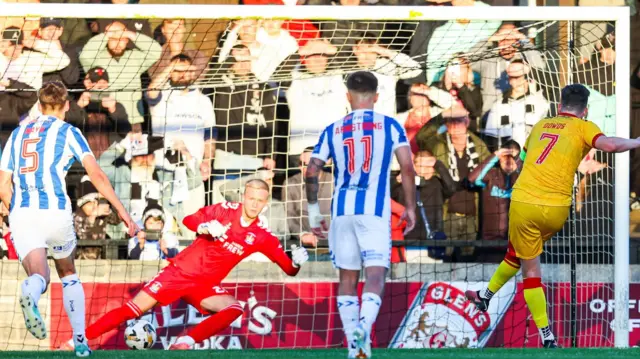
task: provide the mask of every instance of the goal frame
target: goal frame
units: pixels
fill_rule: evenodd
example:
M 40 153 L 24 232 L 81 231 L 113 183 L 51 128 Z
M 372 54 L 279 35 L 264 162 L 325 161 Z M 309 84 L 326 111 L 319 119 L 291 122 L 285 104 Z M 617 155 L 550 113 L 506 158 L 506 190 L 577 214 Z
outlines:
M 279 19 L 334 20 L 405 20 L 409 21 L 465 19 L 472 20 L 547 21 L 557 20 L 566 21 L 614 21 L 616 25 L 615 45 L 617 52 L 623 55 L 616 58 L 615 74 L 616 106 L 616 136 L 628 138 L 630 134 L 630 55 L 630 11 L 628 7 L 436 7 L 417 6 L 365 7 L 340 6 L 339 11 L 333 6 L 283 6 L 247 5 L 198 5 L 136 4 L 132 5 L 90 4 L 64 4 L 0 3 L 0 17 L 19 17 L 28 18 L 51 17 L 61 18 L 84 17 L 88 14 L 93 18 L 128 18 L 163 19 L 167 18 L 204 19 L 270 18 Z M 614 230 L 615 240 L 614 282 L 615 304 L 629 302 L 629 152 L 615 154 L 615 191 Z M 615 305 L 614 347 L 625 348 L 629 346 L 629 305 Z

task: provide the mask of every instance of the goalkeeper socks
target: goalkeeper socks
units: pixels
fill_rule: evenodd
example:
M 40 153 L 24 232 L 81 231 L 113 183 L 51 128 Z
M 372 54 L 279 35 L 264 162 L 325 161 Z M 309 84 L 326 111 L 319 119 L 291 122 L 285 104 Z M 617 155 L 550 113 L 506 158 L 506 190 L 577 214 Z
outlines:
M 65 310 L 68 316 L 75 336 L 81 335 L 83 338 L 85 334 L 85 296 L 82 284 L 76 273 L 65 277 L 61 278 L 63 289 L 63 302 Z
M 122 323 L 128 320 L 135 319 L 143 314 L 139 307 L 130 301 L 123 306 L 113 310 L 104 315 L 93 324 L 88 327 L 86 331 L 86 336 L 89 340 L 94 339 L 107 332 L 118 327 Z
M 374 322 L 375 323 L 381 304 L 381 298 L 376 294 L 367 292 L 362 294 L 362 307 L 360 313 L 360 323 L 370 336 Z
M 498 267 L 491 278 L 487 287 L 485 291 L 480 291 L 480 296 L 484 299 L 490 300 L 494 294 L 500 290 L 504 285 L 507 282 L 515 275 L 516 275 L 520 268 L 520 264 L 519 260 L 514 256 L 512 256 L 508 253 Z
M 221 310 L 200 323 L 189 331 L 187 335 L 193 339 L 195 343 L 200 343 L 203 341 L 227 328 L 239 317 L 244 313 L 242 306 L 238 303 L 229 306 Z
M 526 278 L 523 280 L 524 290 L 524 297 L 530 312 L 537 327 L 540 330 L 543 341 L 546 340 L 554 339 L 553 335 L 549 327 L 547 312 L 547 306 L 545 294 L 542 287 L 541 278 L 537 278 Z
M 356 296 L 343 295 L 339 295 L 337 298 L 338 309 L 346 339 L 348 347 L 353 340 L 353 332 L 357 326 L 359 322 L 360 311 L 360 307 L 359 298 Z
M 42 293 L 46 290 L 46 280 L 39 274 L 33 274 L 22 282 L 21 288 L 23 296 L 30 295 L 31 297 L 37 305 Z

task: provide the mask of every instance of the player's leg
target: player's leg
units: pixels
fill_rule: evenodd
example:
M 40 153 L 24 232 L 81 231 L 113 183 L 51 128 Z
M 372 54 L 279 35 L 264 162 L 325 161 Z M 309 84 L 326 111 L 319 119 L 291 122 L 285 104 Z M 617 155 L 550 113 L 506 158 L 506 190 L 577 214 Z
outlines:
M 342 216 L 334 219 L 331 223 L 329 233 L 329 246 L 331 259 L 334 267 L 339 269 L 339 281 L 337 303 L 339 313 L 349 350 L 349 357 L 355 357 L 356 353 L 355 343 L 353 333 L 359 324 L 360 312 L 360 301 L 358 297 L 357 290 L 362 262 L 360 254 L 360 249 L 357 242 L 357 237 L 354 231 L 353 222 L 351 216 Z
M 187 302 L 204 314 L 215 313 L 188 331 L 187 335 L 178 338 L 175 344 L 170 347 L 171 350 L 186 350 L 191 348 L 197 343 L 201 343 L 206 339 L 219 333 L 230 326 L 236 319 L 242 315 L 244 311 L 240 303 L 223 288 L 219 286 L 210 287 L 195 289 L 192 293 L 182 298 Z
M 37 248 L 30 250 L 25 256 L 24 244 L 21 245 L 16 242 L 15 244 L 17 253 L 22 258 L 22 264 L 28 276 L 21 284 L 21 295 L 19 299 L 25 322 L 26 327 L 33 336 L 39 339 L 45 339 L 47 335 L 46 326 L 38 308 L 38 302 L 42 294 L 45 292 L 50 281 L 50 273 L 47 261 L 47 253 L 46 248 Z
M 379 217 L 371 215 L 357 216 L 354 224 L 360 250 L 361 259 L 365 268 L 365 284 L 363 290 L 359 326 L 353 334 L 360 350 L 358 357 L 371 358 L 371 333 L 382 303 L 382 297 L 385 285 L 386 272 L 390 265 L 391 240 L 390 227 L 390 222 Z
M 549 324 L 547 309 L 547 302 L 541 280 L 541 269 L 539 256 L 532 259 L 521 259 L 523 277 L 524 297 L 535 324 L 539 330 L 543 345 L 550 348 L 557 347 L 556 341 Z

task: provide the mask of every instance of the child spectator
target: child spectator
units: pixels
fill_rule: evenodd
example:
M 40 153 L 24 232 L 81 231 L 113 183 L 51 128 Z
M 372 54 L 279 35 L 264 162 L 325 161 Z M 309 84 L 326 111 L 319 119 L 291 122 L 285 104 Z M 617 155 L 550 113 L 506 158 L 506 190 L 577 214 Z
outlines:
M 121 221 L 116 212 L 112 210 L 110 205 L 105 199 L 101 198 L 99 193 L 90 180 L 88 176 L 84 176 L 81 181 L 77 203 L 77 208 L 74 214 L 74 225 L 77 236 L 79 240 L 104 240 L 108 238 L 107 231 L 107 225 L 118 225 Z M 101 246 L 79 246 L 76 252 L 76 258 L 81 259 L 100 259 L 103 255 Z
M 483 188 L 482 194 L 481 231 L 481 239 L 486 240 L 508 240 L 508 216 L 512 189 L 522 167 L 522 161 L 517 160 L 521 149 L 518 143 L 512 139 L 503 144 L 501 148 L 475 168 L 469 175 L 469 181 L 478 187 Z M 499 263 L 501 261 L 503 252 L 495 259 Z M 494 248 L 490 251 L 496 252 Z
M 138 233 L 137 236 L 130 239 L 128 247 L 129 251 L 129 259 L 142 260 L 157 260 L 171 258 L 175 257 L 178 253 L 178 240 L 176 236 L 167 230 L 166 222 L 169 218 L 162 207 L 157 201 L 149 199 L 142 217 L 143 230 Z

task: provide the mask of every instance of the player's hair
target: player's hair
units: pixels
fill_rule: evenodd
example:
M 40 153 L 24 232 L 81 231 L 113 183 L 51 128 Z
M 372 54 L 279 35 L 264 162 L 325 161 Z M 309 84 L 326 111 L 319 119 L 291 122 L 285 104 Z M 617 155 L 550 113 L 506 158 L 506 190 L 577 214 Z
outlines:
M 66 86 L 60 81 L 57 80 L 53 81 L 45 82 L 41 88 L 38 92 L 38 100 L 44 110 L 59 110 L 64 107 L 68 99 L 68 92 Z
M 267 182 L 261 179 L 255 178 L 257 179 L 252 179 L 245 183 L 245 189 L 248 188 L 260 189 L 268 191 L 270 190 L 269 186 Z
M 521 150 L 521 146 L 515 140 L 511 139 L 502 144 L 500 148 L 505 149 L 509 149 L 518 151 L 518 154 Z
M 581 84 L 571 84 L 563 88 L 561 92 L 561 110 L 566 112 L 568 111 L 572 112 L 577 115 L 581 113 L 585 110 L 587 106 L 590 93 L 588 89 Z
M 346 85 L 348 90 L 353 93 L 362 94 L 376 94 L 378 87 L 378 81 L 376 77 L 371 72 L 367 71 L 357 71 L 350 75 L 347 79 Z

